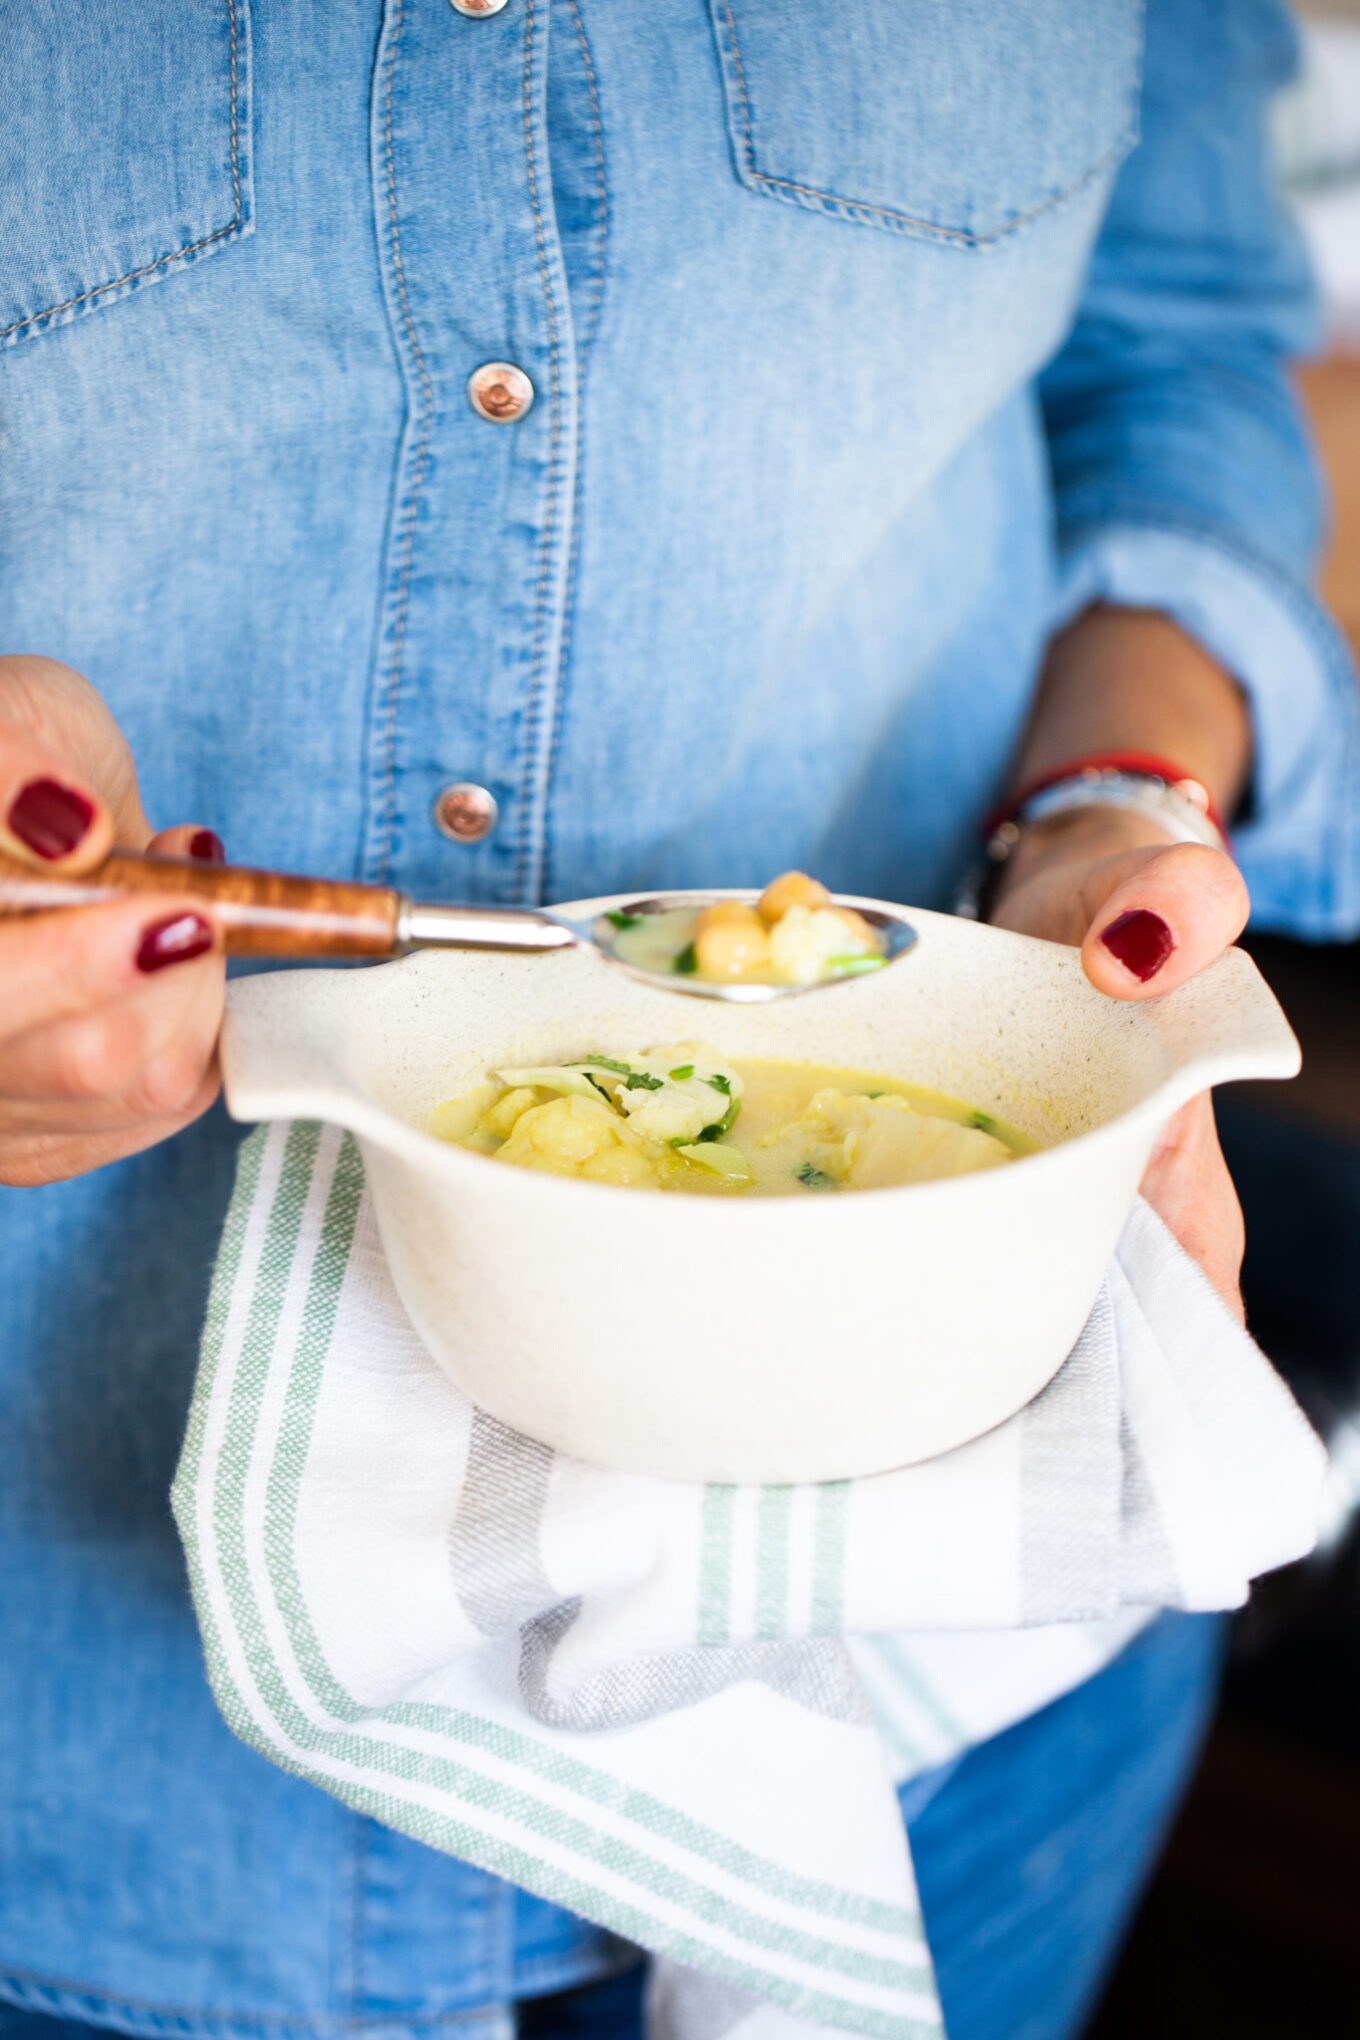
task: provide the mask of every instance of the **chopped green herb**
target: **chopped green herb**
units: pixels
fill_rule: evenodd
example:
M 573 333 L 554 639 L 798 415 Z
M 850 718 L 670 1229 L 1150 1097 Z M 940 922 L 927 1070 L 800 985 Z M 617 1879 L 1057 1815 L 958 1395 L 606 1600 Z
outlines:
M 641 925 L 643 917 L 612 910 L 606 913 L 605 918 L 617 929 L 621 931 Z
M 692 1077 L 694 1073 L 694 1063 L 688 1063 L 676 1067 L 668 1073 L 672 1081 L 683 1081 Z
M 740 1109 L 740 1101 L 733 1098 L 721 1120 L 706 1125 L 694 1138 L 693 1143 L 686 1137 L 677 1137 L 670 1140 L 668 1144 L 674 1148 L 680 1149 L 692 1144 L 715 1142 L 733 1126 Z
M 698 962 L 695 944 L 691 941 L 673 959 L 672 969 L 675 974 L 690 975 L 697 973 Z
M 612 1106 L 613 1102 L 604 1086 L 587 1071 L 587 1080 L 604 1101 Z
M 870 973 L 884 967 L 887 961 L 884 956 L 857 955 L 829 958 L 826 967 L 833 977 L 845 977 Z
M 971 1127 L 989 1134 L 995 1134 L 996 1122 L 992 1116 L 982 1111 L 975 1111 L 971 1113 L 968 1123 Z
M 703 1080 L 717 1091 L 726 1096 L 731 1096 L 731 1083 L 729 1077 L 720 1073 L 706 1076 Z
M 596 1055 L 586 1058 L 586 1062 L 589 1067 L 607 1070 L 611 1073 L 623 1077 L 633 1074 L 630 1064 Z
M 643 1072 L 631 1072 L 624 1081 L 622 1088 L 626 1090 L 636 1090 L 655 1091 L 664 1088 L 664 1080 Z
M 797 1179 L 811 1190 L 822 1190 L 834 1187 L 832 1177 L 808 1160 L 796 1171 Z

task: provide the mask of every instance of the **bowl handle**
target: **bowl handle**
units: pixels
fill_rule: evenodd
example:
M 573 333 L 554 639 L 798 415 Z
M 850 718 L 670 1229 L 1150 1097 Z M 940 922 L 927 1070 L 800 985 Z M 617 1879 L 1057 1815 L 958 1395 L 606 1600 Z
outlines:
M 1247 952 L 1234 947 L 1192 980 L 1166 996 L 1143 1007 L 1155 1023 L 1170 1059 L 1169 1073 L 1146 1103 L 1166 1118 L 1181 1105 L 1210 1086 L 1247 1079 L 1287 1079 L 1296 1075 L 1301 1065 L 1300 1046 L 1278 1001 Z

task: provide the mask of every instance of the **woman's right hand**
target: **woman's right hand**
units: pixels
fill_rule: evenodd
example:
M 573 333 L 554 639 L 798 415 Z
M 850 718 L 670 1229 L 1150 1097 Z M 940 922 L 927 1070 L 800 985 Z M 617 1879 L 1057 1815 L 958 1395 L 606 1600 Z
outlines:
M 222 1015 L 224 971 L 220 942 L 197 900 L 162 897 L 151 904 L 144 897 L 32 916 L 0 917 L 0 1184 L 35 1185 L 83 1173 L 165 1139 L 205 1111 L 217 1092 L 216 1043 Z M 48 873 L 77 873 L 98 864 L 113 844 L 174 855 L 221 858 L 221 847 L 210 831 L 187 825 L 154 834 L 141 809 L 132 758 L 124 737 L 94 688 L 71 668 L 45 658 L 0 656 L 0 851 Z

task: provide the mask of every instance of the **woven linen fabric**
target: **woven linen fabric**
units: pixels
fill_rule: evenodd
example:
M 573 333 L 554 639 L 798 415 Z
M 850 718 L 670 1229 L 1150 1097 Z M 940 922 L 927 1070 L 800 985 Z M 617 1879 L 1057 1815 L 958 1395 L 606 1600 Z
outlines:
M 1318 1443 L 1265 1359 L 1145 1204 L 1137 1206 L 1083 1335 L 1050 1386 L 1015 1418 L 972 1443 L 902 1472 L 808 1486 L 703 1486 L 600 1470 L 556 1454 L 476 1409 L 433 1362 L 405 1317 L 389 1278 L 355 1141 L 337 1129 L 301 1122 L 260 1128 L 245 1144 L 212 1289 L 200 1370 L 174 1493 L 213 1689 L 230 1727 L 261 1752 L 365 1813 L 598 1921 L 656 1954 L 648 2012 L 654 2040 L 783 2040 L 814 2026 L 901 2040 L 932 2040 L 944 2031 L 894 1782 L 940 1763 L 1091 1675 L 1158 1606 L 1200 1610 L 1238 1606 L 1252 1577 L 1311 1548 L 1325 1461 Z

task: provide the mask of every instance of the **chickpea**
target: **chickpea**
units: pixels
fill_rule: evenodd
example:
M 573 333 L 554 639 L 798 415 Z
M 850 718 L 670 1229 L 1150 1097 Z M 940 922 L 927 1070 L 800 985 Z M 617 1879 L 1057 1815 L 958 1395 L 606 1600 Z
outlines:
M 779 921 L 792 905 L 800 905 L 812 909 L 829 905 L 831 897 L 825 886 L 801 872 L 789 871 L 777 877 L 766 887 L 757 904 L 757 912 L 767 928 Z
M 711 979 L 736 978 L 769 965 L 769 937 L 765 926 L 755 910 L 737 901 L 720 901 L 703 910 L 695 924 L 694 944 L 699 976 Z

